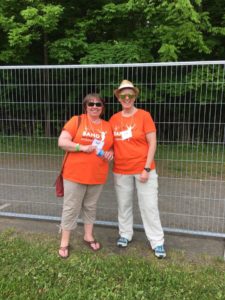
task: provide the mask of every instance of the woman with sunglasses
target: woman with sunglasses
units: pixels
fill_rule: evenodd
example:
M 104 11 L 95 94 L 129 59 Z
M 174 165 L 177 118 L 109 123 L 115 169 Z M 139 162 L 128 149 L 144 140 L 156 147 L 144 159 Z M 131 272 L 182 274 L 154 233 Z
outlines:
M 149 112 L 141 109 L 137 109 L 134 104 L 139 93 L 139 89 L 133 85 L 133 83 L 127 80 L 123 80 L 118 88 L 113 92 L 122 106 L 122 111 L 115 114 L 111 117 L 110 122 L 113 130 L 114 140 L 114 169 L 113 167 L 115 189 L 117 194 L 118 206 L 119 238 L 117 241 L 117 246 L 122 247 L 127 247 L 128 243 L 132 241 L 133 233 L 133 201 L 134 185 L 136 186 L 139 206 L 146 235 L 154 252 L 156 257 L 161 258 L 167 257 L 164 247 L 164 235 L 160 219 L 158 207 L 158 176 L 155 169 L 154 155 L 156 150 L 156 130 L 155 125 Z
M 96 206 L 104 184 L 106 182 L 109 166 L 108 162 L 113 159 L 113 153 L 111 150 L 113 139 L 111 128 L 109 123 L 100 118 L 104 112 L 104 100 L 97 94 L 88 94 L 83 101 L 83 109 L 85 113 L 80 116 L 73 116 L 64 126 L 58 140 L 59 147 L 68 152 L 68 155 L 63 168 L 64 189 L 64 199 L 61 223 L 61 243 L 58 253 L 61 258 L 67 258 L 69 255 L 69 243 L 71 231 L 76 228 L 79 215 L 81 214 L 84 224 L 84 243 L 94 251 L 98 251 L 101 247 L 100 243 L 95 240 L 93 233 L 93 226 L 96 215 Z M 97 154 L 101 152 L 101 157 Z

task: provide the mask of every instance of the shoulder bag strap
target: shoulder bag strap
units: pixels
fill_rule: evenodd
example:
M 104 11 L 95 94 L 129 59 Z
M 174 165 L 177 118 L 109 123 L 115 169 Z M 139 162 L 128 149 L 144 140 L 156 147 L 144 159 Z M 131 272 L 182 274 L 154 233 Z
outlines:
M 60 174 L 62 174 L 64 166 L 68 156 L 69 152 L 67 151 L 64 157 L 61 168 Z M 77 129 L 76 133 L 77 134 L 79 128 L 81 123 L 81 117 L 82 116 L 78 115 L 78 120 Z M 74 139 L 72 141 L 75 139 L 76 135 L 75 136 Z

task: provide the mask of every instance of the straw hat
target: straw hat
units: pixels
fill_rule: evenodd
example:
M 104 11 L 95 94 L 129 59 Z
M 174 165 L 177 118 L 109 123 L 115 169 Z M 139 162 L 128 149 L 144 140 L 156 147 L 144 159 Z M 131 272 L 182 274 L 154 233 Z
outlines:
M 133 90 L 135 93 L 137 97 L 139 93 L 139 89 L 136 87 L 134 87 L 133 83 L 127 80 L 123 80 L 118 88 L 114 90 L 114 95 L 118 98 L 119 93 L 122 89 L 129 88 Z

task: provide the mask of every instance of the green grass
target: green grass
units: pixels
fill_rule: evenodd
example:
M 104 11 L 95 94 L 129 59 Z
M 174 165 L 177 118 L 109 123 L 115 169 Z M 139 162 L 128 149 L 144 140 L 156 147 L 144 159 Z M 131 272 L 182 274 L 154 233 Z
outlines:
M 37 137 L 27 137 L 15 136 L 11 136 L 3 137 L 5 136 L 0 136 L 0 152 L 22 154 L 20 153 L 29 154 L 38 154 L 51 155 L 62 154 L 63 152 L 58 147 L 57 142 L 57 138 Z
M 157 168 L 159 174 L 165 176 L 182 177 L 198 179 L 212 179 L 225 180 L 225 148 L 221 145 L 207 144 L 197 143 L 193 144 L 164 144 L 158 145 L 156 156 Z
M 40 234 L 22 234 L 10 229 L 0 234 L 0 299 L 31 299 L 96 300 L 135 300 L 152 299 L 156 300 L 177 299 L 207 299 L 224 299 L 225 291 L 225 271 L 224 262 L 220 258 L 205 260 L 198 264 L 185 260 L 181 252 L 170 253 L 166 260 L 156 260 L 151 252 L 143 257 L 137 249 L 124 255 L 116 254 L 105 248 L 100 252 L 94 253 L 78 245 L 67 260 L 63 260 L 57 257 L 56 250 L 58 246 L 58 241 L 56 237 Z
M 181 177 L 200 179 L 212 179 L 225 180 L 225 150 L 223 145 L 196 143 L 192 144 L 181 144 L 177 143 L 173 144 L 158 144 L 156 155 L 157 169 L 160 176 Z M 8 137 L 0 136 L 0 153 L 30 154 L 35 155 L 57 155 L 62 156 L 63 152 L 57 145 L 57 138 L 35 137 L 24 137 L 18 136 Z

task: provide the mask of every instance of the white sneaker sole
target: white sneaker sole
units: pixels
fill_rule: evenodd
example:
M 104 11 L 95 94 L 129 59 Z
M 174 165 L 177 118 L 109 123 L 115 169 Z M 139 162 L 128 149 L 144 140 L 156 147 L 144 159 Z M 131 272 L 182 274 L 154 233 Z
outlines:
M 166 254 L 155 254 L 155 256 L 159 259 L 165 258 L 166 256 Z

